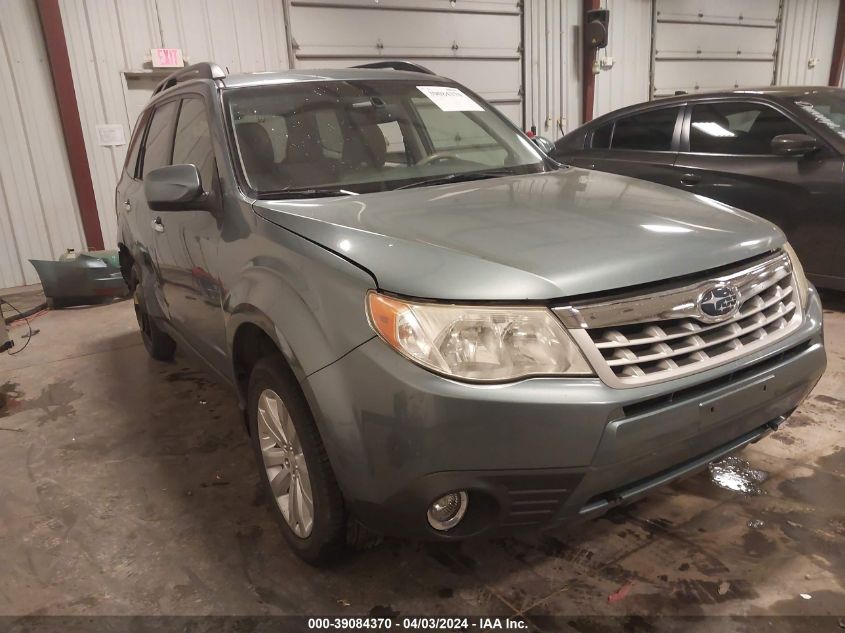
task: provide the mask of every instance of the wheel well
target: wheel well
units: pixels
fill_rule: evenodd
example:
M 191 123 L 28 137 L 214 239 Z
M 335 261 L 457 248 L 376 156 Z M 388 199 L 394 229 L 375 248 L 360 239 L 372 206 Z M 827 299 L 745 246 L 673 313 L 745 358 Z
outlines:
M 118 246 L 120 268 L 123 279 L 129 286 L 131 273 L 134 263 L 134 259 L 129 250 L 124 244 L 120 243 Z M 133 290 L 130 286 L 130 291 Z
M 258 361 L 267 356 L 277 354 L 281 356 L 279 348 L 271 337 L 260 327 L 251 323 L 247 323 L 240 326 L 236 331 L 233 343 L 233 358 L 234 372 L 239 393 L 243 401 L 246 401 L 250 376 L 252 369 Z

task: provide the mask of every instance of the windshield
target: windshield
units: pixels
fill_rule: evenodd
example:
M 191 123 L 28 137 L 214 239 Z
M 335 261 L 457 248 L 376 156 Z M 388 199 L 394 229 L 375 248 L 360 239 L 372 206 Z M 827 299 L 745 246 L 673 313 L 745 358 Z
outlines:
M 542 172 L 554 168 L 529 139 L 489 105 L 458 86 L 440 81 L 373 80 L 308 82 L 234 89 L 226 93 L 226 102 L 244 178 L 251 189 L 265 197 L 297 192 L 319 194 L 362 193 L 475 178 Z
M 845 91 L 839 94 L 810 92 L 795 98 L 795 104 L 803 109 L 818 122 L 830 129 L 841 137 L 845 139 L 845 95 Z

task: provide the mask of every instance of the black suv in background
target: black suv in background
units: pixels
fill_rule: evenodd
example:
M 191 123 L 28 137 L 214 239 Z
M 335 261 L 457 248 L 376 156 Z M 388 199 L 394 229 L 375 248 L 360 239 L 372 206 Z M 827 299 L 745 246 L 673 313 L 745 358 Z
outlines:
M 762 216 L 782 228 L 801 259 L 810 280 L 819 286 L 845 290 L 845 142 L 845 90 L 825 87 L 772 87 L 690 95 L 686 94 L 631 106 L 604 115 L 557 140 L 552 156 L 559 161 L 581 167 L 630 176 L 682 189 Z

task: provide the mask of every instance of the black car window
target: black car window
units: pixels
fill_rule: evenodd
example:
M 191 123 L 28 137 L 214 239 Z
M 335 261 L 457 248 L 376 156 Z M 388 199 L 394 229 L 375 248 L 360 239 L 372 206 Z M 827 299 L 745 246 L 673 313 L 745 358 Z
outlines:
M 823 125 L 841 137 L 845 139 L 845 92 L 841 91 L 834 93 L 825 93 L 817 91 L 808 91 L 794 99 L 795 104 L 811 116 L 817 122 Z
M 199 172 L 204 190 L 211 190 L 213 180 L 214 156 L 204 102 L 201 98 L 188 98 L 183 100 L 179 114 L 174 144 L 172 164 L 193 164 Z
M 176 114 L 178 101 L 173 101 L 156 108 L 147 133 L 142 161 L 142 176 L 145 177 L 152 170 L 170 164 L 173 135 L 173 124 Z
M 690 151 L 698 153 L 711 153 L 741 155 L 771 154 L 771 142 L 774 137 L 782 134 L 803 133 L 804 130 L 785 116 L 769 106 L 755 103 L 729 102 L 697 104 L 693 106 L 689 137 Z
M 613 131 L 613 122 L 610 122 L 599 127 L 593 132 L 590 147 L 598 149 L 606 149 L 610 147 L 612 133 Z
M 617 120 L 612 136 L 611 150 L 623 150 L 669 151 L 671 148 L 679 107 L 672 107 L 644 112 Z
M 126 173 L 133 178 L 137 177 L 138 158 L 143 137 L 149 118 L 149 111 L 144 111 L 139 118 L 134 131 L 127 154 L 124 166 Z

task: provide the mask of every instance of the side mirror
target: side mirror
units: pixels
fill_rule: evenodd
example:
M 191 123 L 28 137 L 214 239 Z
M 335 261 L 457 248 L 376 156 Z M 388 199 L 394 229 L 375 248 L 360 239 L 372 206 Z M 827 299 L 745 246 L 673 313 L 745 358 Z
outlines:
M 144 181 L 144 190 L 146 199 L 150 209 L 166 211 L 187 210 L 200 208 L 197 204 L 202 202 L 205 198 L 199 172 L 195 166 L 190 164 L 181 164 L 163 167 L 153 170 L 146 175 Z
M 548 139 L 544 137 L 535 135 L 535 136 L 530 137 L 532 142 L 544 153 L 548 155 L 554 150 L 554 146 L 553 142 Z
M 771 149 L 773 154 L 781 156 L 801 156 L 813 152 L 819 148 L 819 143 L 814 137 L 804 134 L 782 134 L 773 138 L 771 142 Z

